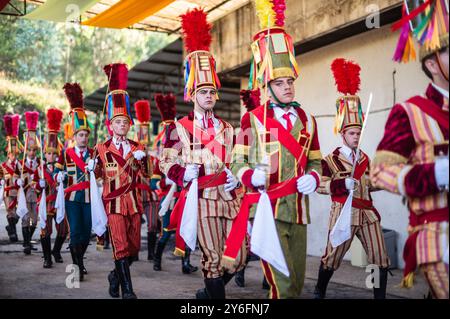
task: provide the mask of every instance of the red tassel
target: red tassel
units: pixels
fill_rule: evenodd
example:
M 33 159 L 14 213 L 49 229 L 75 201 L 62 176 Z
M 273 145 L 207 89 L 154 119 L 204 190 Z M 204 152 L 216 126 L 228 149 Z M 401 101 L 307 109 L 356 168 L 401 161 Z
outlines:
M 259 88 L 254 90 L 241 90 L 240 92 L 240 96 L 243 103 L 247 110 L 247 112 L 250 112 L 259 106 L 260 106 L 260 92 Z
M 359 65 L 351 61 L 346 61 L 345 59 L 339 58 L 334 60 L 331 66 L 332 71 L 334 76 L 338 91 L 343 94 L 347 94 L 354 95 L 359 91 L 360 87 L 360 71 L 361 69 Z
M 119 90 L 126 90 L 127 88 L 128 76 L 128 69 L 126 64 L 118 63 L 114 63 L 116 64 L 111 64 L 104 66 L 104 71 L 107 76 L 109 80 L 109 89 L 110 91 Z
M 30 112 L 25 112 L 24 115 L 25 113 L 26 126 L 28 130 L 35 131 L 37 128 L 38 121 L 39 117 L 39 113 L 34 111 Z
M 200 50 L 209 51 L 212 40 L 211 33 L 210 35 L 211 25 L 207 21 L 207 14 L 201 9 L 195 8 L 180 16 L 184 40 L 185 48 L 189 53 Z
M 63 112 L 61 110 L 57 109 L 48 109 L 47 112 L 47 125 L 49 130 L 52 131 L 59 132 L 61 128 L 61 124 L 63 116 Z
M 77 83 L 66 83 L 63 88 L 66 96 L 72 109 L 77 108 L 82 108 L 84 104 L 83 103 L 83 92 L 79 84 Z
M 134 103 L 137 118 L 140 123 L 147 123 L 149 122 L 151 118 L 150 107 L 150 102 L 147 100 L 139 100 Z

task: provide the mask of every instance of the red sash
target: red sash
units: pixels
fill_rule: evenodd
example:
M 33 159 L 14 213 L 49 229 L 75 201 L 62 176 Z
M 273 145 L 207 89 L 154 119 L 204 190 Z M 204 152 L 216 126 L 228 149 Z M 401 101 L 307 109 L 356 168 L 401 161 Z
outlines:
M 86 164 L 83 159 L 79 157 L 76 153 L 74 148 L 68 148 L 66 151 L 66 153 L 76 165 L 82 172 L 85 172 L 86 168 Z
M 56 185 L 55 181 L 53 179 L 46 169 L 44 169 L 44 177 L 47 182 L 51 188 L 54 188 Z
M 186 197 L 190 188 L 190 184 L 182 190 L 179 196 L 179 198 L 172 211 L 170 218 L 170 222 L 167 228 L 168 231 L 176 229 L 176 250 L 180 252 L 184 255 L 185 247 L 185 243 L 179 232 L 181 227 L 178 227 L 181 223 L 183 213 L 186 202 Z M 203 176 L 198 178 L 198 188 L 199 190 L 212 187 L 216 187 L 225 184 L 227 179 L 227 175 L 224 171 L 218 175 L 214 174 Z
M 5 163 L 2 164 L 2 165 L 8 173 L 12 176 L 15 174 L 14 170 Z
M 226 156 L 226 150 L 225 146 L 216 141 L 214 137 L 196 127 L 195 130 L 195 135 L 196 139 L 200 139 L 200 143 L 204 146 L 208 148 L 212 153 L 220 158 L 222 162 L 225 162 Z M 194 130 L 193 121 L 189 120 L 187 116 L 178 121 L 184 128 L 186 128 L 191 135 L 194 136 Z M 221 154 L 217 154 L 217 150 L 220 150 Z
M 300 144 L 292 135 L 292 134 L 285 129 L 278 121 L 272 118 L 268 117 L 266 119 L 266 131 L 271 132 L 274 128 L 278 134 L 277 136 L 271 135 L 276 139 L 300 162 L 300 157 L 302 153 L 302 149 L 306 146 Z M 260 122 L 264 124 L 263 112 L 263 108 L 259 109 L 256 109 L 253 113 Z M 303 155 L 306 160 L 307 154 L 304 153 Z
M 90 183 L 88 181 L 84 181 L 77 184 L 75 184 L 69 187 L 64 190 L 64 194 L 65 192 L 66 194 L 71 192 L 85 190 L 83 189 L 88 189 L 90 187 Z
M 234 260 L 236 257 L 242 245 L 242 243 L 245 238 L 247 231 L 247 223 L 249 218 L 249 214 L 251 206 L 259 201 L 261 194 L 258 192 L 246 193 L 243 199 L 238 215 L 233 221 L 231 230 L 225 244 L 226 249 L 223 255 Z M 272 202 L 280 198 L 297 193 L 297 177 L 295 177 L 286 181 L 268 186 L 267 194 Z
M 417 106 L 425 113 L 431 117 L 439 123 L 443 127 L 447 130 L 449 130 L 449 113 L 445 111 L 440 107 L 433 101 L 425 98 L 421 96 L 414 96 L 406 102 L 413 104 Z

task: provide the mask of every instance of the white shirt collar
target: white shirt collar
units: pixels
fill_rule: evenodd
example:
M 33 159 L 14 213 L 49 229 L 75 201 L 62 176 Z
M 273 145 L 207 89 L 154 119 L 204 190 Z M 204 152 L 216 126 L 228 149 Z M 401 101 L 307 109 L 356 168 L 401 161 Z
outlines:
M 197 111 L 194 111 L 195 116 L 198 122 L 198 123 L 202 123 L 199 125 L 203 128 L 207 128 L 207 123 L 204 123 L 204 115 L 203 115 Z M 211 112 L 211 117 L 213 121 L 215 129 L 216 128 L 220 125 L 218 124 L 220 124 L 217 118 L 215 117 L 213 112 Z
M 432 86 L 440 93 L 446 98 L 449 99 L 449 91 L 436 85 L 435 83 L 432 83 Z
M 131 149 L 128 139 L 125 138 L 123 141 L 118 141 L 113 135 L 112 139 L 113 143 L 118 150 L 120 149 L 120 145 L 122 145 L 123 151 L 123 157 L 126 158 Z
M 291 113 L 289 114 L 296 116 L 294 117 L 298 117 L 298 114 L 296 110 L 292 107 L 287 111 L 286 111 L 282 108 L 278 106 L 276 106 L 273 108 L 276 118 L 278 119 L 282 118 L 283 115 L 287 113 Z
M 340 149 L 341 154 L 343 154 L 351 163 L 352 161 L 352 156 L 353 150 L 346 145 L 344 143 Z
M 82 156 L 81 149 L 77 146 L 75 146 L 75 150 L 77 155 L 80 157 Z M 83 152 L 84 152 L 87 150 L 85 149 Z

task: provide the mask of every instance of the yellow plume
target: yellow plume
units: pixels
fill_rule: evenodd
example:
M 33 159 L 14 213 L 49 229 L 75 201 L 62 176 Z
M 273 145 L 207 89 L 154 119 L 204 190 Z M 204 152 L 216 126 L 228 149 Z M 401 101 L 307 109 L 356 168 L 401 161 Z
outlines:
M 255 4 L 256 12 L 260 22 L 260 27 L 263 29 L 269 28 L 274 26 L 275 24 L 275 13 L 273 10 L 273 3 L 269 0 L 255 0 Z

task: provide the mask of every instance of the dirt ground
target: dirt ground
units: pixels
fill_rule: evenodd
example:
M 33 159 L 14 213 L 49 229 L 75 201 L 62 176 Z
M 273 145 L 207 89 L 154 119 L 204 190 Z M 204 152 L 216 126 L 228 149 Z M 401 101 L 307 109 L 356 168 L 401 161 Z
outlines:
M 71 274 L 70 268 L 66 273 L 66 269 L 71 262 L 70 252 L 67 248 L 68 243 L 64 244 L 62 254 L 64 261 L 63 265 L 54 263 L 52 269 L 45 269 L 41 266 L 43 262 L 38 230 L 34 235 L 35 247 L 39 249 L 26 257 L 22 251 L 21 241 L 14 244 L 9 243 L 5 228 L 6 218 L 3 206 L 0 210 L 0 264 L 2 268 L 0 272 L 0 298 L 65 299 L 109 299 L 107 276 L 114 264 L 111 250 L 96 251 L 95 241 L 92 241 L 86 254 L 85 265 L 88 271 L 84 281 L 80 283 L 80 287 L 67 287 L 66 280 Z M 147 245 L 145 225 L 143 225 L 140 259 L 132 265 L 131 270 L 134 290 L 139 298 L 156 299 L 190 299 L 195 298 L 196 289 L 203 287 L 203 280 L 200 271 L 188 275 L 181 273 L 181 259 L 172 254 L 173 248 L 173 242 L 167 245 L 162 264 L 163 270 L 159 272 L 153 271 L 153 263 L 146 260 L 147 254 Z M 342 266 L 334 275 L 329 285 L 326 298 L 335 299 L 370 299 L 373 295 L 371 289 L 366 288 L 365 283 L 367 274 L 364 268 L 353 267 L 349 262 L 344 262 Z M 263 276 L 259 261 L 251 261 L 246 270 L 246 286 L 242 288 L 237 286 L 233 279 L 226 287 L 227 298 L 236 299 L 267 299 L 267 290 L 262 290 L 262 282 Z M 395 299 L 404 298 L 421 299 L 429 292 L 422 276 L 418 276 L 415 287 L 411 289 L 403 289 L 398 287 L 402 274 L 401 270 L 396 269 L 392 271 L 394 276 L 388 278 L 388 298 Z M 318 267 L 320 262 L 318 257 L 308 256 L 305 285 L 300 299 L 311 299 L 316 281 Z M 200 252 L 196 249 L 191 258 L 191 264 L 200 267 Z M 19 228 L 18 228 L 19 240 L 23 239 Z

